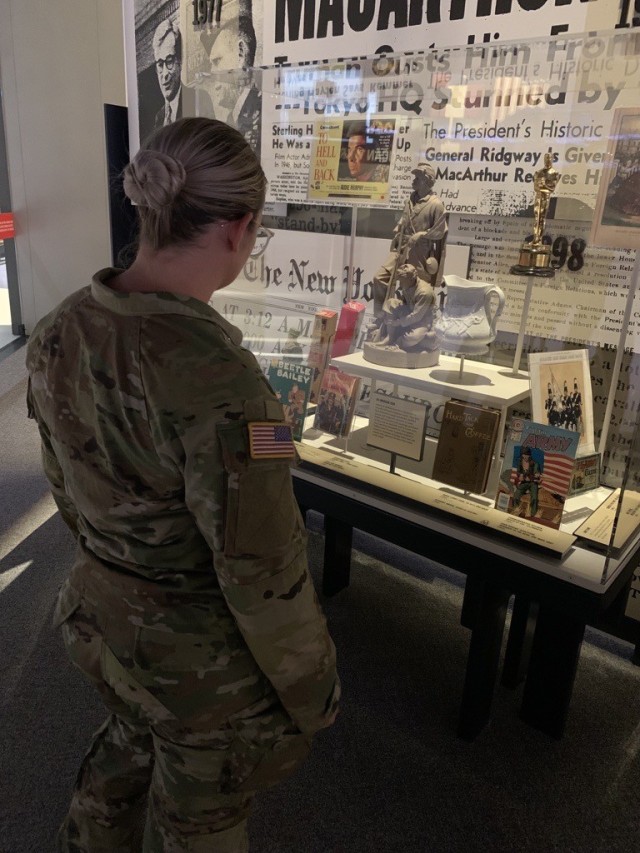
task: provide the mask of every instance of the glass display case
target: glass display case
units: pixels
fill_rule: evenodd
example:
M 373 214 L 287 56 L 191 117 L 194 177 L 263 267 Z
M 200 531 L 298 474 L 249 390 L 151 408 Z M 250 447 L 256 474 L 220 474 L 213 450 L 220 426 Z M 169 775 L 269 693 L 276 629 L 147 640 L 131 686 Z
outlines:
M 638 434 L 640 306 L 637 297 L 640 230 L 640 33 L 617 31 L 244 70 L 194 74 L 197 110 L 207 116 L 221 102 L 232 104 L 238 127 L 258 149 L 269 183 L 260 242 L 237 282 L 214 295 L 212 305 L 239 328 L 282 402 L 300 453 L 298 477 L 311 470 L 416 509 L 448 514 L 457 524 L 496 538 L 496 547 L 515 549 L 540 570 L 593 590 L 610 585 L 640 543 L 640 438 Z

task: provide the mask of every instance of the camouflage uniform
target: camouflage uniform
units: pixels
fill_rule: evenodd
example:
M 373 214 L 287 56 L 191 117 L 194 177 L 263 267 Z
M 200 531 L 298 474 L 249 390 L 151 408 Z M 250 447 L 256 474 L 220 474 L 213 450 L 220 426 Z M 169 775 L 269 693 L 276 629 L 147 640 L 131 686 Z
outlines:
M 165 293 L 119 294 L 104 283 L 115 271 L 103 270 L 38 324 L 28 344 L 29 404 L 41 432 L 44 468 L 60 511 L 78 539 L 77 557 L 58 599 L 56 614 L 70 657 L 96 686 L 112 715 L 96 735 L 78 776 L 69 814 L 60 832 L 60 850 L 92 853 L 136 850 L 134 836 L 142 808 L 147 808 L 143 851 L 246 851 L 246 819 L 254 793 L 288 776 L 308 753 L 311 735 L 334 720 L 339 693 L 334 650 L 307 568 L 305 531 L 293 494 L 288 460 L 251 458 L 246 437 L 250 421 L 282 421 L 282 410 L 251 354 L 240 346 L 242 334 L 209 306 L 197 300 Z

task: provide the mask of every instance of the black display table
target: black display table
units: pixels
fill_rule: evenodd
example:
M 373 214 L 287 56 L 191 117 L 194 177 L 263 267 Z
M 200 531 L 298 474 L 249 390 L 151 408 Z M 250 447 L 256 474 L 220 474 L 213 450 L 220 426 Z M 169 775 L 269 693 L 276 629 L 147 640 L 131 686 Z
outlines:
M 458 519 L 391 495 L 381 495 L 354 481 L 337 478 L 312 465 L 304 463 L 294 473 L 294 489 L 301 508 L 319 511 L 325 518 L 325 542 L 323 592 L 332 596 L 348 585 L 353 527 L 467 575 L 460 623 L 471 630 L 471 634 L 458 727 L 459 737 L 471 741 L 488 724 L 498 672 L 508 604 L 512 595 L 516 595 L 502 678 L 503 684 L 513 687 L 525 678 L 521 712 L 523 721 L 558 739 L 564 732 L 584 631 L 587 624 L 595 626 L 625 605 L 634 568 L 640 561 L 640 545 L 636 545 L 619 565 L 615 577 L 601 588 L 586 588 L 528 565 L 532 561 L 524 546 L 501 540 L 497 549 L 496 537 L 478 526 L 466 525 Z

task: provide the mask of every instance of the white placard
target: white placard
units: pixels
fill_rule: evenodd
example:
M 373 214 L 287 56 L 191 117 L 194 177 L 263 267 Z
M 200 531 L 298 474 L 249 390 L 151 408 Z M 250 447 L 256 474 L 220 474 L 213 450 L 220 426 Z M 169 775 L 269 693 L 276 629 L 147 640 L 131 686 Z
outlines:
M 424 452 L 424 440 L 427 414 L 425 406 L 394 396 L 373 394 L 370 401 L 370 415 L 367 442 L 369 446 L 388 451 L 421 462 Z

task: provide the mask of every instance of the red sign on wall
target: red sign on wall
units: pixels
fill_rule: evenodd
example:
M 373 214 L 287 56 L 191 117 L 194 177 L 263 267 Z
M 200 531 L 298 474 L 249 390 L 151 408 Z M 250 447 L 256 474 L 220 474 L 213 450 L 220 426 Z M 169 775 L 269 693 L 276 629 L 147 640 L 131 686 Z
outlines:
M 0 213 L 0 239 L 15 238 L 15 226 L 13 213 Z

